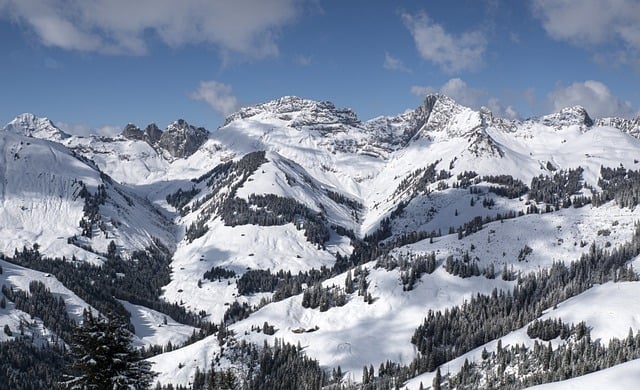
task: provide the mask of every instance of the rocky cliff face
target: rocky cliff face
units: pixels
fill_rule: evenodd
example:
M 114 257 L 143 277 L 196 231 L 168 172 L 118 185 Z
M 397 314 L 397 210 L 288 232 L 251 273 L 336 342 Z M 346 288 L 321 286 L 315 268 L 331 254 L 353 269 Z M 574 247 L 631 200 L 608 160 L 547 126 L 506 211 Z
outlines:
M 629 119 L 614 117 L 612 118 L 603 118 L 596 120 L 596 126 L 607 126 L 616 128 L 627 133 L 636 138 L 640 138 L 640 116 L 633 119 Z
M 156 148 L 162 149 L 166 151 L 172 156 L 178 158 L 184 158 L 189 156 L 195 152 L 208 138 L 209 131 L 202 127 L 196 127 L 189 124 L 184 119 L 180 119 L 171 124 L 163 131 L 159 129 L 155 123 L 149 124 L 143 132 L 139 127 L 129 123 L 124 129 L 121 134 L 125 138 L 144 141 Z
M 140 128 L 133 124 L 130 123 L 126 125 L 121 134 L 123 136 L 126 138 L 134 140 L 144 140 L 144 134 L 142 130 Z
M 166 130 L 161 135 L 156 145 L 168 151 L 172 156 L 182 158 L 189 156 L 195 152 L 207 140 L 208 132 L 205 128 L 192 126 L 182 119 L 181 119 L 168 126 Z
M 144 131 L 144 140 L 149 143 L 149 144 L 154 145 L 159 141 L 163 133 L 162 130 L 159 129 L 155 123 L 152 123 L 147 126 Z
M 594 122 L 586 110 L 586 109 L 581 106 L 574 106 L 565 108 L 556 113 L 544 116 L 538 120 L 545 125 L 551 127 L 560 128 L 572 125 L 578 125 L 585 129 L 593 126 Z
M 256 116 L 262 114 L 272 115 L 281 120 L 290 121 L 291 127 L 299 128 L 308 127 L 318 127 L 330 125 L 358 125 L 360 122 L 356 115 L 352 110 L 345 108 L 336 108 L 332 102 L 326 101 L 319 102 L 294 96 L 287 96 L 267 102 L 243 108 L 226 118 L 224 126 L 238 119 L 244 119 Z

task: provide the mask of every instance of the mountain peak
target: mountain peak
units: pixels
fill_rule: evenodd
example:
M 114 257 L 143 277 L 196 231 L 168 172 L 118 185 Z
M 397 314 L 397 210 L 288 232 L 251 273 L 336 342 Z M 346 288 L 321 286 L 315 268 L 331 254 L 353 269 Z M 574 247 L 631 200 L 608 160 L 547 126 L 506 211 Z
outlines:
M 134 124 L 127 124 L 123 130 L 121 135 L 129 139 L 143 141 L 154 147 L 163 149 L 173 156 L 181 158 L 191 156 L 208 138 L 209 132 L 203 127 L 196 127 L 190 124 L 183 119 L 178 119 L 170 124 L 164 131 L 160 130 L 155 123 L 149 124 L 143 131 Z
M 433 93 L 425 96 L 423 102 L 423 106 L 427 109 L 432 109 L 438 101 L 439 102 L 449 105 L 456 104 L 455 100 L 443 94 L 439 93 Z
M 179 119 L 169 125 L 162 134 L 158 142 L 158 145 L 169 152 L 173 157 L 187 157 L 194 153 L 208 138 L 209 132 L 203 127 L 196 127 L 187 123 L 184 119 Z
M 460 136 L 472 129 L 479 127 L 482 123 L 482 117 L 480 112 L 461 105 L 451 98 L 445 95 L 439 94 L 431 94 L 426 96 L 422 104 L 416 111 L 422 119 L 424 124 L 421 130 L 426 135 L 432 138 L 447 138 Z
M 594 125 L 594 121 L 589 115 L 586 109 L 579 105 L 568 107 L 562 109 L 558 112 L 541 117 L 541 121 L 543 124 L 551 127 L 560 128 L 572 125 L 584 126 L 588 128 Z
M 125 138 L 137 140 L 143 140 L 144 138 L 144 134 L 140 128 L 134 124 L 130 123 L 128 123 L 124 128 L 122 132 L 121 131 L 121 135 L 125 137 Z
M 40 138 L 49 140 L 58 141 L 68 138 L 70 135 L 61 130 L 52 123 L 52 121 L 47 118 L 42 118 L 30 113 L 24 113 L 17 116 L 2 129 L 5 131 L 12 132 L 18 134 L 24 135 L 29 137 Z
M 261 115 L 271 116 L 277 119 L 287 121 L 291 127 L 297 128 L 306 127 L 326 127 L 326 125 L 355 125 L 360 124 L 360 121 L 355 113 L 349 108 L 337 108 L 331 101 L 317 101 L 294 96 L 285 96 L 263 103 L 243 108 L 228 117 L 225 122 L 224 126 L 238 119 L 243 119 Z

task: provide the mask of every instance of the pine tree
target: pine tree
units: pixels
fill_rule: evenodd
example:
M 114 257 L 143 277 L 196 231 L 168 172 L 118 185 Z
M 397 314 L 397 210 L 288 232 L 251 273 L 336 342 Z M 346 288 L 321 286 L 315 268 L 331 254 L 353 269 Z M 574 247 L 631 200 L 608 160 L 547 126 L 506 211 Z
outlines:
M 366 366 L 364 366 L 363 370 L 363 374 L 362 382 L 363 386 L 369 384 L 369 375 L 368 370 Z
M 440 368 L 438 368 L 435 376 L 433 380 L 432 389 L 435 390 L 440 390 L 441 388 L 441 384 L 442 378 Z
M 148 388 L 156 374 L 150 370 L 150 363 L 141 359 L 138 351 L 132 348 L 130 344 L 132 335 L 123 322 L 116 318 L 105 318 L 100 315 L 96 316 L 89 310 L 84 310 L 82 325 L 75 329 L 71 345 L 72 361 L 69 372 L 72 379 L 62 384 L 68 389 L 106 389 L 141 388 Z
M 348 294 L 350 294 L 354 292 L 353 280 L 351 275 L 351 271 L 348 271 L 345 280 L 345 292 Z

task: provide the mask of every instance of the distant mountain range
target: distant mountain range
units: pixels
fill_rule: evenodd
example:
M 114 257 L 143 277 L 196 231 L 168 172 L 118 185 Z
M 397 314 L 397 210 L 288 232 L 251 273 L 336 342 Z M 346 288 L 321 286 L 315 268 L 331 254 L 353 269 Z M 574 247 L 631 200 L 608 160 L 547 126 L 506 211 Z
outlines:
M 579 105 L 545 116 L 523 120 L 499 119 L 486 109 L 472 110 L 443 95 L 430 95 L 415 109 L 393 117 L 381 116 L 363 123 L 352 110 L 291 96 L 240 109 L 213 132 L 178 119 L 162 131 L 154 123 L 142 128 L 129 123 L 117 137 L 68 135 L 45 118 L 23 113 L 0 130 L 0 267 L 0 284 L 28 293 L 30 281 L 42 281 L 54 297 L 62 297 L 69 318 L 79 322 L 84 307 L 117 312 L 135 327 L 134 345 L 143 347 L 161 384 L 199 388 L 201 382 L 231 375 L 236 383 L 259 388 L 298 387 L 425 388 L 449 385 L 456 388 L 519 388 L 565 379 L 554 386 L 571 386 L 576 377 L 630 360 L 624 367 L 594 373 L 594 383 L 605 383 L 608 371 L 629 379 L 640 375 L 639 319 L 637 269 L 640 186 L 640 119 L 593 118 Z M 68 334 L 47 310 L 6 298 L 9 302 L 0 311 L 0 326 L 13 330 L 0 336 L 8 351 L 24 335 L 37 346 L 59 343 Z M 588 362 L 570 356 L 579 348 L 598 354 Z M 295 373 L 295 385 L 280 378 L 281 372 Z M 274 358 L 276 350 L 288 355 L 281 362 Z M 302 349 L 289 355 L 287 343 Z

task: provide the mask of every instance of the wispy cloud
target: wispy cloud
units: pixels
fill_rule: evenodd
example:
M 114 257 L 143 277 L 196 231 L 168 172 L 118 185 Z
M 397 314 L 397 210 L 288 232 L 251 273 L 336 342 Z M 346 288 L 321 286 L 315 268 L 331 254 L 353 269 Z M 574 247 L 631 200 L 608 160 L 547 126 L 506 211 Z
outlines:
M 312 63 L 312 56 L 298 55 L 293 58 L 294 63 L 300 66 L 310 66 Z
M 413 86 L 410 88 L 410 92 L 415 95 L 421 97 L 425 97 L 430 94 L 433 94 L 438 92 L 438 90 L 430 86 L 419 86 L 415 85 L 417 86 Z
M 388 70 L 397 71 L 407 72 L 411 73 L 411 70 L 407 67 L 404 64 L 400 59 L 396 58 L 387 52 L 385 52 L 385 58 L 383 63 L 383 67 Z
M 190 0 L 176 1 L 140 0 L 136 1 L 120 0 L 68 1 L 64 0 L 2 0 L 0 4 L 0 17 L 9 18 L 26 26 L 35 33 L 43 45 L 69 50 L 110 54 L 145 55 L 149 49 L 147 38 L 151 32 L 168 46 L 175 47 L 184 45 L 205 43 L 215 46 L 226 55 L 234 53 L 252 58 L 261 58 L 278 54 L 277 38 L 280 28 L 296 20 L 301 10 L 300 2 L 293 0 L 239 0 L 231 2 L 224 0 Z
M 411 87 L 411 93 L 421 97 L 438 92 L 451 98 L 463 105 L 471 108 L 478 109 L 485 105 L 492 113 L 499 117 L 514 119 L 520 116 L 513 106 L 504 107 L 497 98 L 489 96 L 488 92 L 484 90 L 471 87 L 463 80 L 459 78 L 452 78 L 440 87 L 436 88 L 431 86 L 415 86 Z
M 122 127 L 111 125 L 106 125 L 95 128 L 83 123 L 76 123 L 56 122 L 55 124 L 58 128 L 66 133 L 75 135 L 86 136 L 93 135 L 104 136 L 109 137 L 118 135 L 122 131 Z
M 189 95 L 191 99 L 204 101 L 216 112 L 224 116 L 231 114 L 239 108 L 239 104 L 236 98 L 233 94 L 232 87 L 226 84 L 211 80 L 212 81 L 201 81 L 199 84 L 198 89 Z
M 430 19 L 426 13 L 421 13 L 417 15 L 402 14 L 402 20 L 413 36 L 417 49 L 422 58 L 439 66 L 447 73 L 457 73 L 464 70 L 474 69 L 480 66 L 487 43 L 487 39 L 481 31 L 470 31 L 457 35 L 449 33 L 439 24 Z
M 553 111 L 557 111 L 563 108 L 571 106 L 580 105 L 584 107 L 591 116 L 598 117 L 607 117 L 614 116 L 629 117 L 635 114 L 633 108 L 629 102 L 621 100 L 612 94 L 609 88 L 601 82 L 592 80 L 588 80 L 583 82 L 576 82 L 568 86 L 558 85 L 547 97 L 547 102 L 549 106 Z
M 636 0 L 582 0 L 578 1 L 534 0 L 533 5 L 534 14 L 542 23 L 543 27 L 548 35 L 555 40 L 568 42 L 579 47 L 594 49 L 594 55 L 597 55 L 596 48 L 604 50 L 620 61 L 640 65 L 640 24 L 638 20 L 640 13 L 640 3 Z

